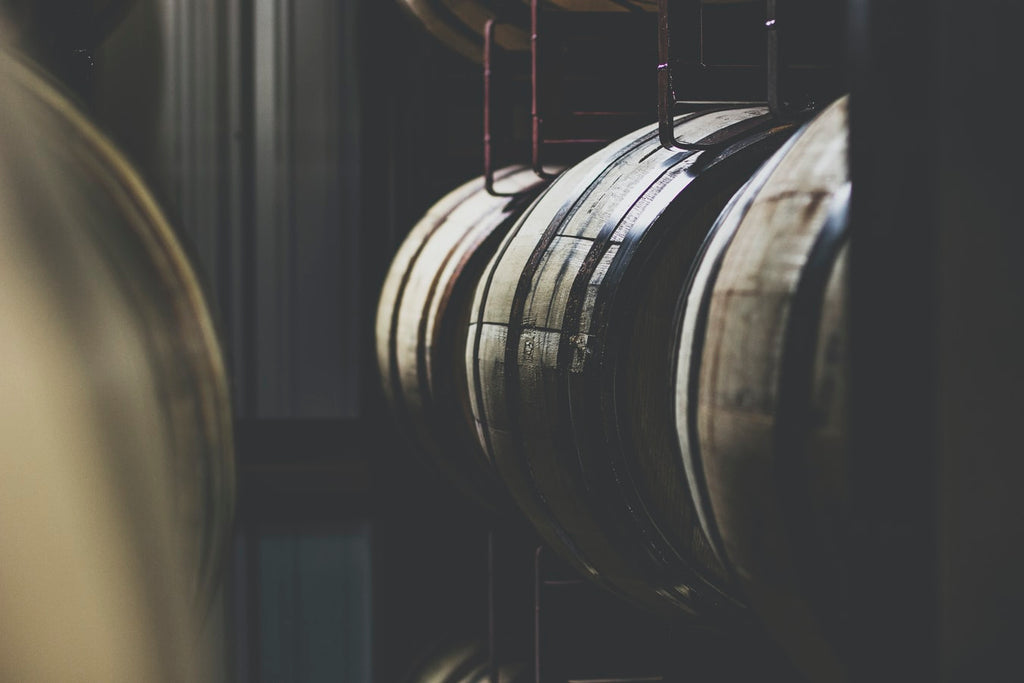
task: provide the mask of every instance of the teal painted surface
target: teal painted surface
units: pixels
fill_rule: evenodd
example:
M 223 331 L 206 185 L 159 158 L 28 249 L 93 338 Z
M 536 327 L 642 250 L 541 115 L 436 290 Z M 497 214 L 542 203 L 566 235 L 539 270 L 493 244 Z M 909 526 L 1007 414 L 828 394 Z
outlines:
M 259 538 L 260 626 L 260 681 L 311 683 L 322 681 L 362 683 L 371 681 L 371 588 L 369 531 L 365 524 L 343 532 L 291 533 L 265 533 Z

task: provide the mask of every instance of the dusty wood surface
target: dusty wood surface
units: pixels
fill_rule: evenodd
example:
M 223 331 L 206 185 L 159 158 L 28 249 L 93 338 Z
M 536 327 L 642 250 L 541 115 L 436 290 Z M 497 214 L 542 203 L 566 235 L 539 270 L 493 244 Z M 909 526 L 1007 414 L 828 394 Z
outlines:
M 680 444 L 704 527 L 720 556 L 738 577 L 751 604 L 813 675 L 836 681 L 842 676 L 826 634 L 838 612 L 843 589 L 835 533 L 844 511 L 845 371 L 845 210 L 848 200 L 846 100 L 840 100 L 801 131 L 744 190 L 723 215 L 687 294 L 676 385 L 677 416 Z
M 469 310 L 478 277 L 510 225 L 542 184 L 531 170 L 516 165 L 497 172 L 496 179 L 503 192 L 524 192 L 519 198 L 493 197 L 486 192 L 482 178 L 471 180 L 439 200 L 413 228 L 394 257 L 379 299 L 376 323 L 377 357 L 385 392 L 395 414 L 429 462 L 465 494 L 487 509 L 494 509 L 500 496 L 490 464 L 480 451 L 469 413 L 464 357 Z
M 786 137 L 759 108 L 721 110 L 679 118 L 676 134 L 695 141 L 725 135 L 732 145 L 722 154 L 683 153 L 662 149 L 650 127 L 620 139 L 563 174 L 534 202 L 506 238 L 477 288 L 467 361 L 479 439 L 519 504 L 548 542 L 582 572 L 633 600 L 666 613 L 717 614 L 741 609 L 729 596 L 723 576 L 694 516 L 676 439 L 671 406 L 671 364 L 675 352 L 672 309 L 698 247 L 726 200 Z

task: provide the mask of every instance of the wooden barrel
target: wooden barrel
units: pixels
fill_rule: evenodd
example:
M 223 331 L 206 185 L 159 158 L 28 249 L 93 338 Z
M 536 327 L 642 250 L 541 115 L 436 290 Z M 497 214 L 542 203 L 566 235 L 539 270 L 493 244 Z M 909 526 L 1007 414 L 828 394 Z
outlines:
M 235 508 L 231 407 L 221 351 L 202 289 L 179 243 L 144 184 L 116 150 L 65 96 L 35 69 L 12 57 L 0 55 L 0 76 L 3 80 L 3 183 L 10 220 L 2 227 L 37 266 L 34 273 L 52 311 L 60 311 L 60 326 L 78 354 L 69 360 L 81 364 L 78 375 L 97 399 L 95 419 L 102 421 L 102 434 L 118 443 L 111 466 L 140 467 L 130 459 L 141 459 L 173 497 L 182 557 L 190 558 L 190 588 L 201 604 L 208 604 L 216 588 Z M 117 442 L 134 429 L 130 417 L 138 415 L 143 392 L 153 432 L 145 441 Z M 140 377 L 147 383 L 143 389 L 130 384 Z
M 847 167 L 847 99 L 835 102 L 795 136 L 736 197 L 717 224 L 681 305 L 682 322 L 676 381 L 676 408 L 679 440 L 701 523 L 717 554 L 738 579 L 749 602 L 815 680 L 844 680 L 832 638 L 842 606 L 843 590 L 839 540 L 845 513 L 846 362 L 845 285 L 849 175 Z
M 485 642 L 466 639 L 447 642 L 433 649 L 414 668 L 414 672 L 404 680 L 408 683 L 492 683 L 490 676 L 488 650 Z M 533 680 L 532 673 L 524 662 L 516 664 L 505 664 L 499 667 L 497 680 L 493 683 L 525 683 Z
M 509 490 L 545 540 L 583 574 L 642 604 L 673 614 L 706 615 L 735 611 L 725 577 L 696 520 L 675 434 L 671 373 L 676 351 L 672 312 L 695 254 L 718 214 L 735 191 L 784 140 L 789 128 L 777 125 L 763 108 L 721 108 L 677 118 L 676 133 L 683 140 L 720 145 L 712 152 L 665 151 L 653 125 L 622 138 L 562 174 L 526 211 L 499 249 L 476 289 L 466 363 L 479 439 Z
M 378 364 L 387 398 L 400 423 L 407 426 L 420 452 L 464 494 L 492 511 L 501 498 L 492 466 L 481 452 L 472 423 L 465 380 L 465 333 L 477 279 L 511 225 L 544 184 L 524 166 L 511 166 L 495 173 L 496 186 L 502 193 L 516 193 L 515 197 L 494 197 L 485 190 L 483 178 L 472 179 L 437 202 L 414 227 L 396 253 L 384 283 L 377 310 L 376 337 Z

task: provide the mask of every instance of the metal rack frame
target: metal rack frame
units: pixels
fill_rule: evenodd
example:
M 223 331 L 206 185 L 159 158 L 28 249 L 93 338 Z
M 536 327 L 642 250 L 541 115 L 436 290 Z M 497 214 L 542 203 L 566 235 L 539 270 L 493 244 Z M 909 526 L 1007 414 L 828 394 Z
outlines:
M 765 43 L 767 63 L 765 69 L 767 99 L 763 102 L 681 100 L 677 98 L 673 74 L 673 57 L 670 12 L 683 3 L 676 0 L 659 0 L 656 37 L 658 48 L 657 83 L 658 126 L 661 145 L 668 150 L 697 151 L 717 149 L 726 142 L 697 143 L 677 140 L 674 131 L 674 116 L 682 106 L 689 111 L 726 106 L 765 105 L 779 122 L 791 122 L 807 118 L 815 112 L 815 105 L 809 99 L 800 107 L 793 106 L 786 90 L 783 30 L 786 25 L 782 0 L 766 0 Z M 608 140 L 575 138 L 548 140 L 544 134 L 545 108 L 540 93 L 540 78 L 543 55 L 543 29 L 541 0 L 531 0 L 530 66 L 531 166 L 539 178 L 552 178 L 556 175 L 545 171 L 543 150 L 547 144 L 594 145 Z M 541 544 L 534 549 L 532 582 L 533 586 L 532 670 L 535 683 L 543 682 L 545 655 L 541 636 L 546 630 L 545 593 L 565 586 L 586 584 L 584 579 L 559 580 L 547 577 L 545 558 L 549 551 Z M 495 28 L 502 22 L 495 17 L 486 23 L 484 34 L 483 74 L 484 89 L 483 154 L 485 187 L 493 196 L 514 196 L 494 188 L 494 133 L 492 123 L 495 82 Z M 498 609 L 498 563 L 496 555 L 497 531 L 490 530 L 487 540 L 487 568 L 488 574 L 487 617 L 488 667 L 490 683 L 497 683 L 504 655 L 499 645 L 502 619 Z M 652 683 L 665 680 L 670 671 L 660 675 L 620 678 L 601 677 L 600 683 Z M 624 115 L 633 112 L 586 112 L 572 112 L 572 118 Z M 703 46 L 703 16 L 698 2 L 699 40 Z M 700 63 L 701 68 L 759 68 L 754 65 L 719 67 Z M 578 679 L 570 683 L 597 683 L 597 680 Z
M 590 138 L 571 137 L 567 138 L 548 138 L 544 133 L 547 107 L 541 94 L 542 90 L 541 83 L 544 62 L 545 44 L 552 37 L 545 34 L 544 12 L 541 0 L 530 0 L 530 61 L 529 70 L 530 92 L 530 121 L 531 133 L 530 164 L 535 174 L 541 179 L 552 179 L 559 174 L 546 170 L 545 148 L 549 145 L 591 147 L 610 142 L 612 137 Z M 497 61 L 495 35 L 496 27 L 505 23 L 500 16 L 489 19 L 484 27 L 483 67 L 484 98 L 483 107 L 483 174 L 487 191 L 494 196 L 514 196 L 495 189 L 494 136 L 493 117 L 496 82 L 495 65 Z M 626 119 L 639 117 L 639 111 L 600 111 L 586 110 L 568 112 L 567 119 L 621 118 Z
M 657 103 L 659 138 L 666 149 L 684 151 L 700 151 L 718 148 L 723 143 L 682 141 L 675 137 L 673 118 L 680 111 L 696 111 L 720 106 L 761 104 L 768 107 L 775 118 L 783 122 L 792 122 L 807 118 L 816 111 L 815 103 L 808 98 L 801 98 L 801 104 L 796 105 L 787 90 L 787 70 L 784 35 L 787 24 L 785 0 L 765 0 L 766 18 L 764 25 L 766 58 L 765 75 L 766 100 L 762 102 L 686 100 L 678 98 L 674 63 L 678 61 L 673 52 L 671 15 L 684 3 L 679 0 L 659 0 L 657 23 L 658 64 L 657 69 Z M 540 178 L 553 178 L 556 174 L 545 170 L 545 146 L 550 145 L 597 145 L 610 140 L 599 138 L 578 138 L 548 139 L 544 133 L 546 109 L 540 86 L 544 49 L 544 27 L 541 0 L 530 0 L 530 74 L 531 166 Z M 486 22 L 484 33 L 483 68 L 484 95 L 483 110 L 483 172 L 486 190 L 494 196 L 512 196 L 496 189 L 494 183 L 494 141 L 493 120 L 495 81 L 495 28 L 503 22 L 499 16 Z M 758 69 L 756 65 L 716 65 L 703 61 L 704 23 L 703 5 L 698 1 L 694 18 L 697 26 L 699 65 L 702 70 L 732 69 Z M 636 116 L 637 112 L 615 111 L 576 111 L 569 114 L 570 119 L 623 117 Z

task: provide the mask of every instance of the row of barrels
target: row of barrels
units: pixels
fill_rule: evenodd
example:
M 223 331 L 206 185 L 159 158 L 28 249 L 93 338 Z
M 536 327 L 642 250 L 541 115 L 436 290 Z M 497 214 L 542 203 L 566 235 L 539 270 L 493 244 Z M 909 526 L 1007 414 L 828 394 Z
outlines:
M 847 99 L 842 97 L 803 126 L 779 123 L 764 108 L 720 105 L 675 118 L 676 137 L 698 143 L 693 151 L 665 150 L 653 125 L 619 139 L 545 184 L 522 167 L 505 168 L 502 179 L 520 191 L 513 199 L 488 195 L 480 178 L 454 191 L 432 208 L 401 245 L 382 289 L 376 326 L 379 366 L 389 401 L 424 453 L 468 496 L 489 507 L 493 514 L 524 514 L 544 540 L 583 575 L 646 609 L 715 630 L 759 618 L 815 679 L 842 680 L 845 660 L 837 645 L 844 584 L 839 538 L 845 518 L 845 275 L 849 179 L 847 167 Z
M 0 51 L 0 317 L 0 423 L 0 671 L 9 680 L 205 680 L 200 634 L 218 588 L 233 515 L 235 488 L 229 391 L 218 335 L 198 277 L 175 234 L 139 176 L 54 80 L 22 56 Z

